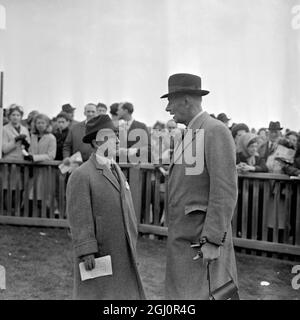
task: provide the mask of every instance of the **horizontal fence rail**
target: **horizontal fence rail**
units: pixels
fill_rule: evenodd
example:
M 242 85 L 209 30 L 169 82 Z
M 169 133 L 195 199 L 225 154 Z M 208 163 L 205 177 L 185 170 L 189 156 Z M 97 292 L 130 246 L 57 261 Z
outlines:
M 234 245 L 245 252 L 257 254 L 258 252 L 264 255 L 272 253 L 274 257 L 289 256 L 300 256 L 300 180 L 291 178 L 285 175 L 276 175 L 264 173 L 249 173 L 247 174 L 240 174 L 238 179 L 239 193 L 238 200 L 232 222 L 233 229 Z M 55 161 L 47 161 L 40 163 L 33 163 L 25 161 L 14 161 L 0 160 L 0 223 L 5 224 L 58 227 L 68 227 L 66 212 L 66 192 L 67 176 L 60 173 L 58 166 L 61 162 Z M 168 236 L 168 209 L 166 205 L 168 196 L 168 176 L 165 170 L 159 167 L 148 164 L 143 165 L 121 164 L 121 168 L 129 182 L 139 225 L 139 232 L 143 234 L 152 234 L 158 236 Z

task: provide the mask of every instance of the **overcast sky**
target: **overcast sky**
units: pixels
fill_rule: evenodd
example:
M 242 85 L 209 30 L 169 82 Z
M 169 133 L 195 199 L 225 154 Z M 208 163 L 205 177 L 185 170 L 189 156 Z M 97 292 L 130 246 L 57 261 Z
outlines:
M 69 102 L 77 108 L 75 116 L 79 120 L 83 120 L 83 106 L 89 102 L 103 102 L 108 105 L 117 101 L 131 101 L 135 107 L 134 117 L 152 126 L 156 120 L 166 121 L 170 118 L 165 111 L 166 101 L 159 98 L 167 89 L 168 76 L 179 71 L 201 75 L 203 88 L 212 92 L 203 99 L 203 106 L 210 114 L 224 112 L 236 122 L 245 122 L 256 128 L 268 125 L 270 120 L 280 120 L 284 127 L 300 130 L 300 31 L 292 22 L 296 17 L 300 0 L 150 0 L 0 0 L 6 11 L 6 30 L 0 30 L 0 65 L 5 72 L 4 106 L 14 102 L 24 105 L 26 113 L 36 108 L 52 117 L 58 113 L 62 104 Z

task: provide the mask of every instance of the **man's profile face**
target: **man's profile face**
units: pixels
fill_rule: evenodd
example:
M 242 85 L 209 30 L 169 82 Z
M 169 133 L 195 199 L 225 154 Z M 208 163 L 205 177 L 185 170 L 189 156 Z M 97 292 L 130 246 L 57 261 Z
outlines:
M 103 129 L 98 132 L 95 140 L 98 148 L 98 152 L 104 156 L 109 157 L 114 157 L 117 155 L 119 147 L 119 140 L 117 136 L 113 130 L 109 129 Z
M 173 117 L 173 120 L 177 123 L 186 123 L 187 119 L 187 108 L 185 98 L 184 96 L 174 95 L 175 96 L 170 96 L 168 99 L 168 104 L 166 108 L 166 111 L 170 113 Z
M 118 108 L 118 109 L 117 113 L 118 117 L 119 120 L 124 119 L 126 112 L 126 110 L 124 110 L 121 104 L 120 104 Z
M 97 112 L 96 105 L 90 104 L 86 105 L 85 108 L 84 115 L 86 116 L 86 120 L 88 121 L 97 115 Z

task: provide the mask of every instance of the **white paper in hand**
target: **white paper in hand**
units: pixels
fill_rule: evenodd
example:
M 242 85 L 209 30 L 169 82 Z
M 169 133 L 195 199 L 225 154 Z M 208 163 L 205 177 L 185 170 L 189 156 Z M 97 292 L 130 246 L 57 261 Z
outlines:
M 6 289 L 6 274 L 5 269 L 4 267 L 0 265 L 0 291 L 1 289 L 4 290 Z
M 79 267 L 81 276 L 81 280 L 84 281 L 86 280 L 104 276 L 112 275 L 112 270 L 111 257 L 112 256 L 109 255 L 101 257 L 95 259 L 95 267 L 93 270 L 89 271 L 86 270 L 83 262 L 79 263 Z

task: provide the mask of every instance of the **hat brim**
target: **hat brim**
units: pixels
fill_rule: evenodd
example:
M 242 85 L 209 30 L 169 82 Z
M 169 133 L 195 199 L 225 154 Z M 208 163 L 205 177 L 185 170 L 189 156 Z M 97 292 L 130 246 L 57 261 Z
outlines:
M 204 96 L 210 93 L 210 91 L 205 90 L 201 90 L 186 89 L 182 90 L 179 90 L 165 94 L 159 98 L 166 98 L 173 95 L 178 94 L 196 94 L 202 96 Z
M 279 127 L 281 128 L 268 128 L 269 131 L 279 131 L 283 129 L 283 127 Z
M 93 139 L 95 139 L 97 135 L 98 130 L 93 132 L 92 132 L 82 138 L 82 142 L 85 143 L 91 143 Z

